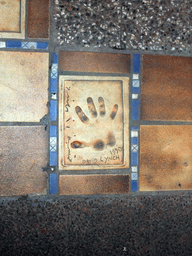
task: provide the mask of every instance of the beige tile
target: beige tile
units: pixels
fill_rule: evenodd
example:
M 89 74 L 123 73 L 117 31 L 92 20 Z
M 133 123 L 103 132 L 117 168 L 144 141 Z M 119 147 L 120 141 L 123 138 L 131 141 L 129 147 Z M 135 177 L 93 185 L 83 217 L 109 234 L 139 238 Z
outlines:
M 24 39 L 25 37 L 25 10 L 26 0 L 0 0 L 0 38 L 20 38 Z
M 48 53 L 26 52 L 10 52 L 2 51 L 0 54 L 0 99 L 1 97 L 0 106 L 0 121 L 35 122 L 39 122 L 42 117 L 46 114 L 48 110 L 46 104 L 48 100 Z
M 42 171 L 42 167 L 45 167 L 47 163 L 47 132 L 45 131 L 45 127 L 40 126 L 24 127 L 17 126 L 5 127 L 0 127 L 0 173 L 1 177 L 0 182 L 0 196 L 15 196 L 29 194 L 45 194 L 47 187 L 47 180 L 46 173 Z
M 20 0 L 1 0 L 0 3 L 0 31 L 7 32 L 19 32 L 20 28 L 20 21 L 19 23 L 20 17 Z
M 140 145 L 141 145 L 140 176 L 140 191 L 151 191 L 174 190 L 191 190 L 192 188 L 192 126 L 174 125 L 163 125 L 161 126 L 141 126 Z
M 59 136 L 59 161 L 61 170 L 70 169 L 80 169 L 125 168 L 129 168 L 129 161 L 127 157 L 129 148 L 128 131 L 128 122 L 129 118 L 128 103 L 128 86 L 129 80 L 128 78 L 110 77 L 66 77 L 60 76 L 60 83 L 59 108 L 59 121 L 60 125 Z
M 59 191 L 60 195 L 74 195 L 99 194 L 128 194 L 130 191 L 130 180 L 129 175 L 61 175 L 59 178 Z

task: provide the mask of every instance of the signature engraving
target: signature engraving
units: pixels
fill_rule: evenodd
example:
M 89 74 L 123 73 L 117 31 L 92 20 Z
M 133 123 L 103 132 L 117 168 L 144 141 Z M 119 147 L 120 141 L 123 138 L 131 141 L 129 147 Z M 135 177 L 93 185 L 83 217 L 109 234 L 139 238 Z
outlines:
M 120 159 L 119 155 L 114 155 L 116 156 L 100 156 L 100 158 L 84 159 L 82 161 L 83 164 L 96 164 L 100 162 L 102 162 L 106 164 L 107 163 L 111 161 L 114 161 L 119 159 L 120 161 Z
M 70 143 L 71 137 L 69 136 L 66 138 L 68 139 L 67 144 L 68 154 L 67 159 L 71 162 L 72 162 L 71 153 L 70 147 Z
M 65 112 L 69 112 L 70 103 L 69 105 L 69 103 L 70 97 L 68 92 L 66 92 L 67 96 L 65 107 Z

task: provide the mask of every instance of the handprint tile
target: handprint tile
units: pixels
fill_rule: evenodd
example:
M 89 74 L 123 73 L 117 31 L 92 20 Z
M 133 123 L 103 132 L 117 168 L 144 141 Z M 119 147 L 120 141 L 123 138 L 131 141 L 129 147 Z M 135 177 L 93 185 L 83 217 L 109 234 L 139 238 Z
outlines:
M 71 147 L 75 149 L 87 147 L 91 147 L 95 150 L 104 150 L 105 147 L 108 146 L 112 147 L 115 146 L 116 142 L 115 136 L 113 132 L 114 131 L 108 131 L 106 139 L 103 140 L 98 138 L 98 139 L 89 142 L 89 143 L 81 141 L 74 141 L 71 143 Z M 75 106 L 75 111 L 82 123 L 89 125 L 91 125 L 90 120 L 79 106 Z M 93 100 L 90 96 L 89 98 L 88 96 L 87 101 L 88 108 L 93 119 L 98 117 L 96 116 L 98 116 L 96 108 Z M 106 114 L 104 99 L 101 97 L 99 97 L 98 100 L 99 115 L 103 118 Z M 118 109 L 118 104 L 115 104 L 112 109 L 111 113 L 110 114 L 110 118 L 112 121 L 115 117 L 117 113 Z M 100 121 L 96 120 L 95 126 L 100 126 Z
M 123 105 L 124 95 L 123 83 L 119 78 L 108 80 L 103 77 L 95 79 L 91 76 L 90 79 L 75 80 L 75 79 L 65 81 L 61 90 L 60 95 L 61 101 L 59 115 L 64 119 L 60 120 L 60 139 L 60 162 L 61 168 L 65 168 L 65 166 L 70 166 L 71 169 L 78 169 L 78 166 L 91 166 L 88 168 L 99 168 L 103 166 L 110 167 L 124 166 L 125 160 L 125 147 L 127 152 L 128 144 L 127 139 L 128 127 L 128 106 L 125 112 L 125 108 L 128 104 Z M 128 91 L 128 83 L 126 87 Z

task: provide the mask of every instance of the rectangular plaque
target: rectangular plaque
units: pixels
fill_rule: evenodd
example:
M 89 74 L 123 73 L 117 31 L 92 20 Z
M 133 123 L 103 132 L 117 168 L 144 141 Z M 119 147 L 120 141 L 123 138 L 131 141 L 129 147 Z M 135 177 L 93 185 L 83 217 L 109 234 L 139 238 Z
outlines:
M 129 153 L 128 155 L 129 146 L 128 133 L 129 135 L 128 126 L 129 115 L 128 106 L 128 95 L 129 79 L 124 77 L 114 77 L 60 76 L 59 107 L 59 166 L 60 170 L 99 169 L 129 168 Z

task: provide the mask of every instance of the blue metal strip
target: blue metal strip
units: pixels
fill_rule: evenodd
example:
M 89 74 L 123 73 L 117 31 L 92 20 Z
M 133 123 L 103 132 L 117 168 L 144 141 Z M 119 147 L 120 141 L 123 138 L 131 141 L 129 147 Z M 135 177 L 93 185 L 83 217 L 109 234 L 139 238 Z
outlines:
M 57 79 L 55 78 L 50 78 L 50 92 L 53 93 L 57 93 Z
M 51 100 L 50 103 L 50 121 L 56 121 L 57 117 L 57 101 L 55 100 Z
M 138 164 L 138 152 L 131 152 L 131 165 L 133 166 L 137 166 Z
M 57 126 L 50 126 L 50 137 L 57 137 Z
M 49 181 L 50 183 L 50 188 L 49 186 L 50 190 L 50 194 L 56 194 L 57 192 L 57 174 L 53 174 L 55 173 L 51 174 L 50 175 Z
M 57 152 L 50 152 L 50 166 L 57 166 Z
M 48 43 L 46 42 L 37 42 L 37 49 L 46 49 L 44 50 L 48 49 Z
M 131 192 L 137 192 L 138 190 L 138 182 L 136 181 L 131 181 Z
M 52 55 L 53 59 L 53 63 L 58 64 L 58 56 L 54 51 Z
M 138 94 L 139 92 L 139 87 L 132 87 L 132 93 L 134 93 Z
M 137 130 L 138 132 L 138 127 L 132 127 L 131 130 Z
M 133 54 L 133 73 L 140 73 L 140 54 Z
M 131 137 L 131 144 L 138 144 L 138 138 L 136 137 Z
M 7 41 L 7 48 L 21 48 L 22 42 L 20 41 Z
M 139 100 L 132 100 L 132 120 L 139 120 Z

